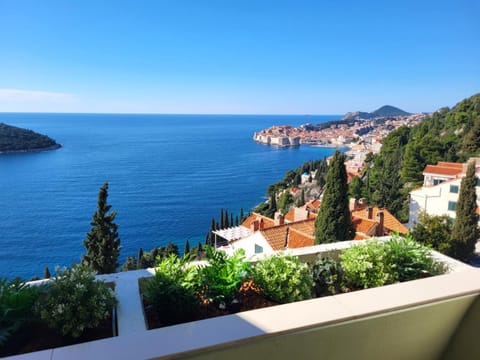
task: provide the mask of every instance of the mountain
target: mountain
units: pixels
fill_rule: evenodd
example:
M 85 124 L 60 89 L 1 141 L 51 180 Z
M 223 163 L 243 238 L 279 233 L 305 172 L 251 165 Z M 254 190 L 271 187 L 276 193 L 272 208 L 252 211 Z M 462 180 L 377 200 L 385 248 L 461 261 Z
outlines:
M 356 111 L 358 112 L 349 112 L 342 117 L 342 120 L 350 120 L 369 119 L 382 117 L 386 117 L 401 116 L 409 115 L 411 114 L 400 109 L 389 105 L 385 105 L 370 113 L 366 112 Z
M 20 128 L 1 123 L 0 124 L 0 153 L 26 152 L 37 151 L 51 150 L 60 148 L 61 146 L 48 136 L 36 133 L 30 130 Z
M 409 115 L 411 114 L 407 112 L 393 106 L 387 105 L 385 105 L 371 113 L 374 117 L 379 117 L 400 116 L 404 116 Z

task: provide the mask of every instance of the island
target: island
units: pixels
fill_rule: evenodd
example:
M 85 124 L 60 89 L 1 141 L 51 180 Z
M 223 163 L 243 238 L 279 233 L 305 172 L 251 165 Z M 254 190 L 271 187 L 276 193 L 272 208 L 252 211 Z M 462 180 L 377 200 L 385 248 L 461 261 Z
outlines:
M 21 128 L 1 123 L 0 124 L 0 154 L 44 151 L 57 149 L 61 147 L 56 141 L 45 135 L 39 134 L 31 130 Z

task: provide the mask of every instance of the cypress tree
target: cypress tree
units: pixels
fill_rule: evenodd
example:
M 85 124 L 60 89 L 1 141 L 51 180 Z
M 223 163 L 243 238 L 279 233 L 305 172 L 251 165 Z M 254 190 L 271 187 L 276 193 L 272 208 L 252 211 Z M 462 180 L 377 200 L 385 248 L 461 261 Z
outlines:
M 184 250 L 184 257 L 188 255 L 190 252 L 190 246 L 188 238 L 185 243 Z
M 234 225 L 233 217 L 233 213 L 230 213 L 230 222 L 229 227 L 233 227 Z
M 203 256 L 203 247 L 201 243 L 199 241 L 197 249 L 197 253 L 196 260 L 202 260 Z
M 239 226 L 239 219 L 238 214 L 235 218 L 235 226 Z
M 225 227 L 225 220 L 223 208 L 221 209 L 220 224 L 220 229 L 226 228 Z
M 137 268 L 138 269 L 144 269 L 148 267 L 148 264 L 146 260 L 147 260 L 144 253 L 142 248 L 140 248 L 138 253 Z
M 115 273 L 118 267 L 118 258 L 120 251 L 120 241 L 117 229 L 118 225 L 114 222 L 116 215 L 116 211 L 109 212 L 112 207 L 107 204 L 108 190 L 108 184 L 106 181 L 99 191 L 98 199 L 97 210 L 93 215 L 93 219 L 91 223 L 91 229 L 83 243 L 88 252 L 83 256 L 83 262 L 98 273 L 100 274 Z
M 244 215 L 244 211 L 242 207 L 240 210 L 240 223 L 242 223 L 245 219 Z
M 315 222 L 315 244 L 328 243 L 353 239 L 354 235 L 354 229 L 351 220 L 351 216 L 349 208 L 347 176 L 346 169 L 344 164 L 345 158 L 339 151 L 336 151 L 327 173 L 326 185 L 318 216 Z
M 468 166 L 466 175 L 461 181 L 459 197 L 456 206 L 456 216 L 453 227 L 451 237 L 451 248 L 450 255 L 462 261 L 468 261 L 472 256 L 474 252 L 476 243 L 480 236 L 480 230 L 478 226 L 479 217 L 476 213 L 477 204 L 476 203 L 476 188 L 477 178 L 475 175 L 475 163 L 473 160 Z
M 50 272 L 48 267 L 45 267 L 44 272 L 43 278 L 45 279 L 49 279 L 51 276 Z

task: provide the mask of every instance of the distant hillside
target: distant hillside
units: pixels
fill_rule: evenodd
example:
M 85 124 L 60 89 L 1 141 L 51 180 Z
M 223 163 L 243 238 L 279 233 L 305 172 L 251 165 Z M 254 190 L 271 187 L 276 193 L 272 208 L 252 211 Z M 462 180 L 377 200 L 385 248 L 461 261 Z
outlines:
M 480 94 L 477 94 L 460 102 L 451 109 L 443 108 L 433 113 L 418 125 L 411 128 L 403 126 L 391 132 L 383 141 L 383 145 L 373 164 L 364 175 L 366 197 L 368 202 L 373 203 L 386 208 L 398 218 L 406 222 L 408 218 L 408 192 L 423 183 L 423 170 L 427 164 L 435 164 L 439 161 L 464 162 L 473 156 L 480 156 Z
M 409 115 L 411 114 L 407 112 L 393 106 L 387 105 L 385 105 L 371 113 L 375 117 L 399 116 L 404 116 Z
M 369 119 L 373 118 L 384 117 L 400 116 L 411 115 L 407 112 L 393 106 L 385 105 L 370 113 L 366 112 L 356 111 L 358 112 L 349 112 L 343 116 L 342 120 L 350 120 Z
M 36 133 L 30 130 L 20 128 L 1 123 L 0 124 L 0 153 L 23 152 L 51 150 L 59 148 L 61 146 L 48 136 Z

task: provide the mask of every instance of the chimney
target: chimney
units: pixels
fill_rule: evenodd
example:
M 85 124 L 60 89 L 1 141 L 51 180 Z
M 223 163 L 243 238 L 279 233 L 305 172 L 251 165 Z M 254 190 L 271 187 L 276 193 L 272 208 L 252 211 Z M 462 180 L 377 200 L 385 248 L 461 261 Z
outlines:
M 289 238 L 289 227 L 286 228 L 285 242 L 284 247 L 287 248 L 288 248 Z
M 259 230 L 263 230 L 264 228 L 264 223 L 263 219 L 260 219 L 259 224 Z
M 250 229 L 251 227 L 252 232 L 257 232 L 255 231 L 259 230 L 259 222 L 258 220 L 254 220 L 251 224 Z
M 279 212 L 275 214 L 275 219 L 274 224 L 275 226 L 282 225 L 285 223 L 285 219 L 284 215 L 280 212 Z
M 379 212 L 377 215 L 378 219 L 377 223 L 378 223 L 376 231 L 376 236 L 384 236 L 384 214 L 383 212 Z
M 371 220 L 373 219 L 373 207 L 369 206 L 367 209 L 367 218 Z

